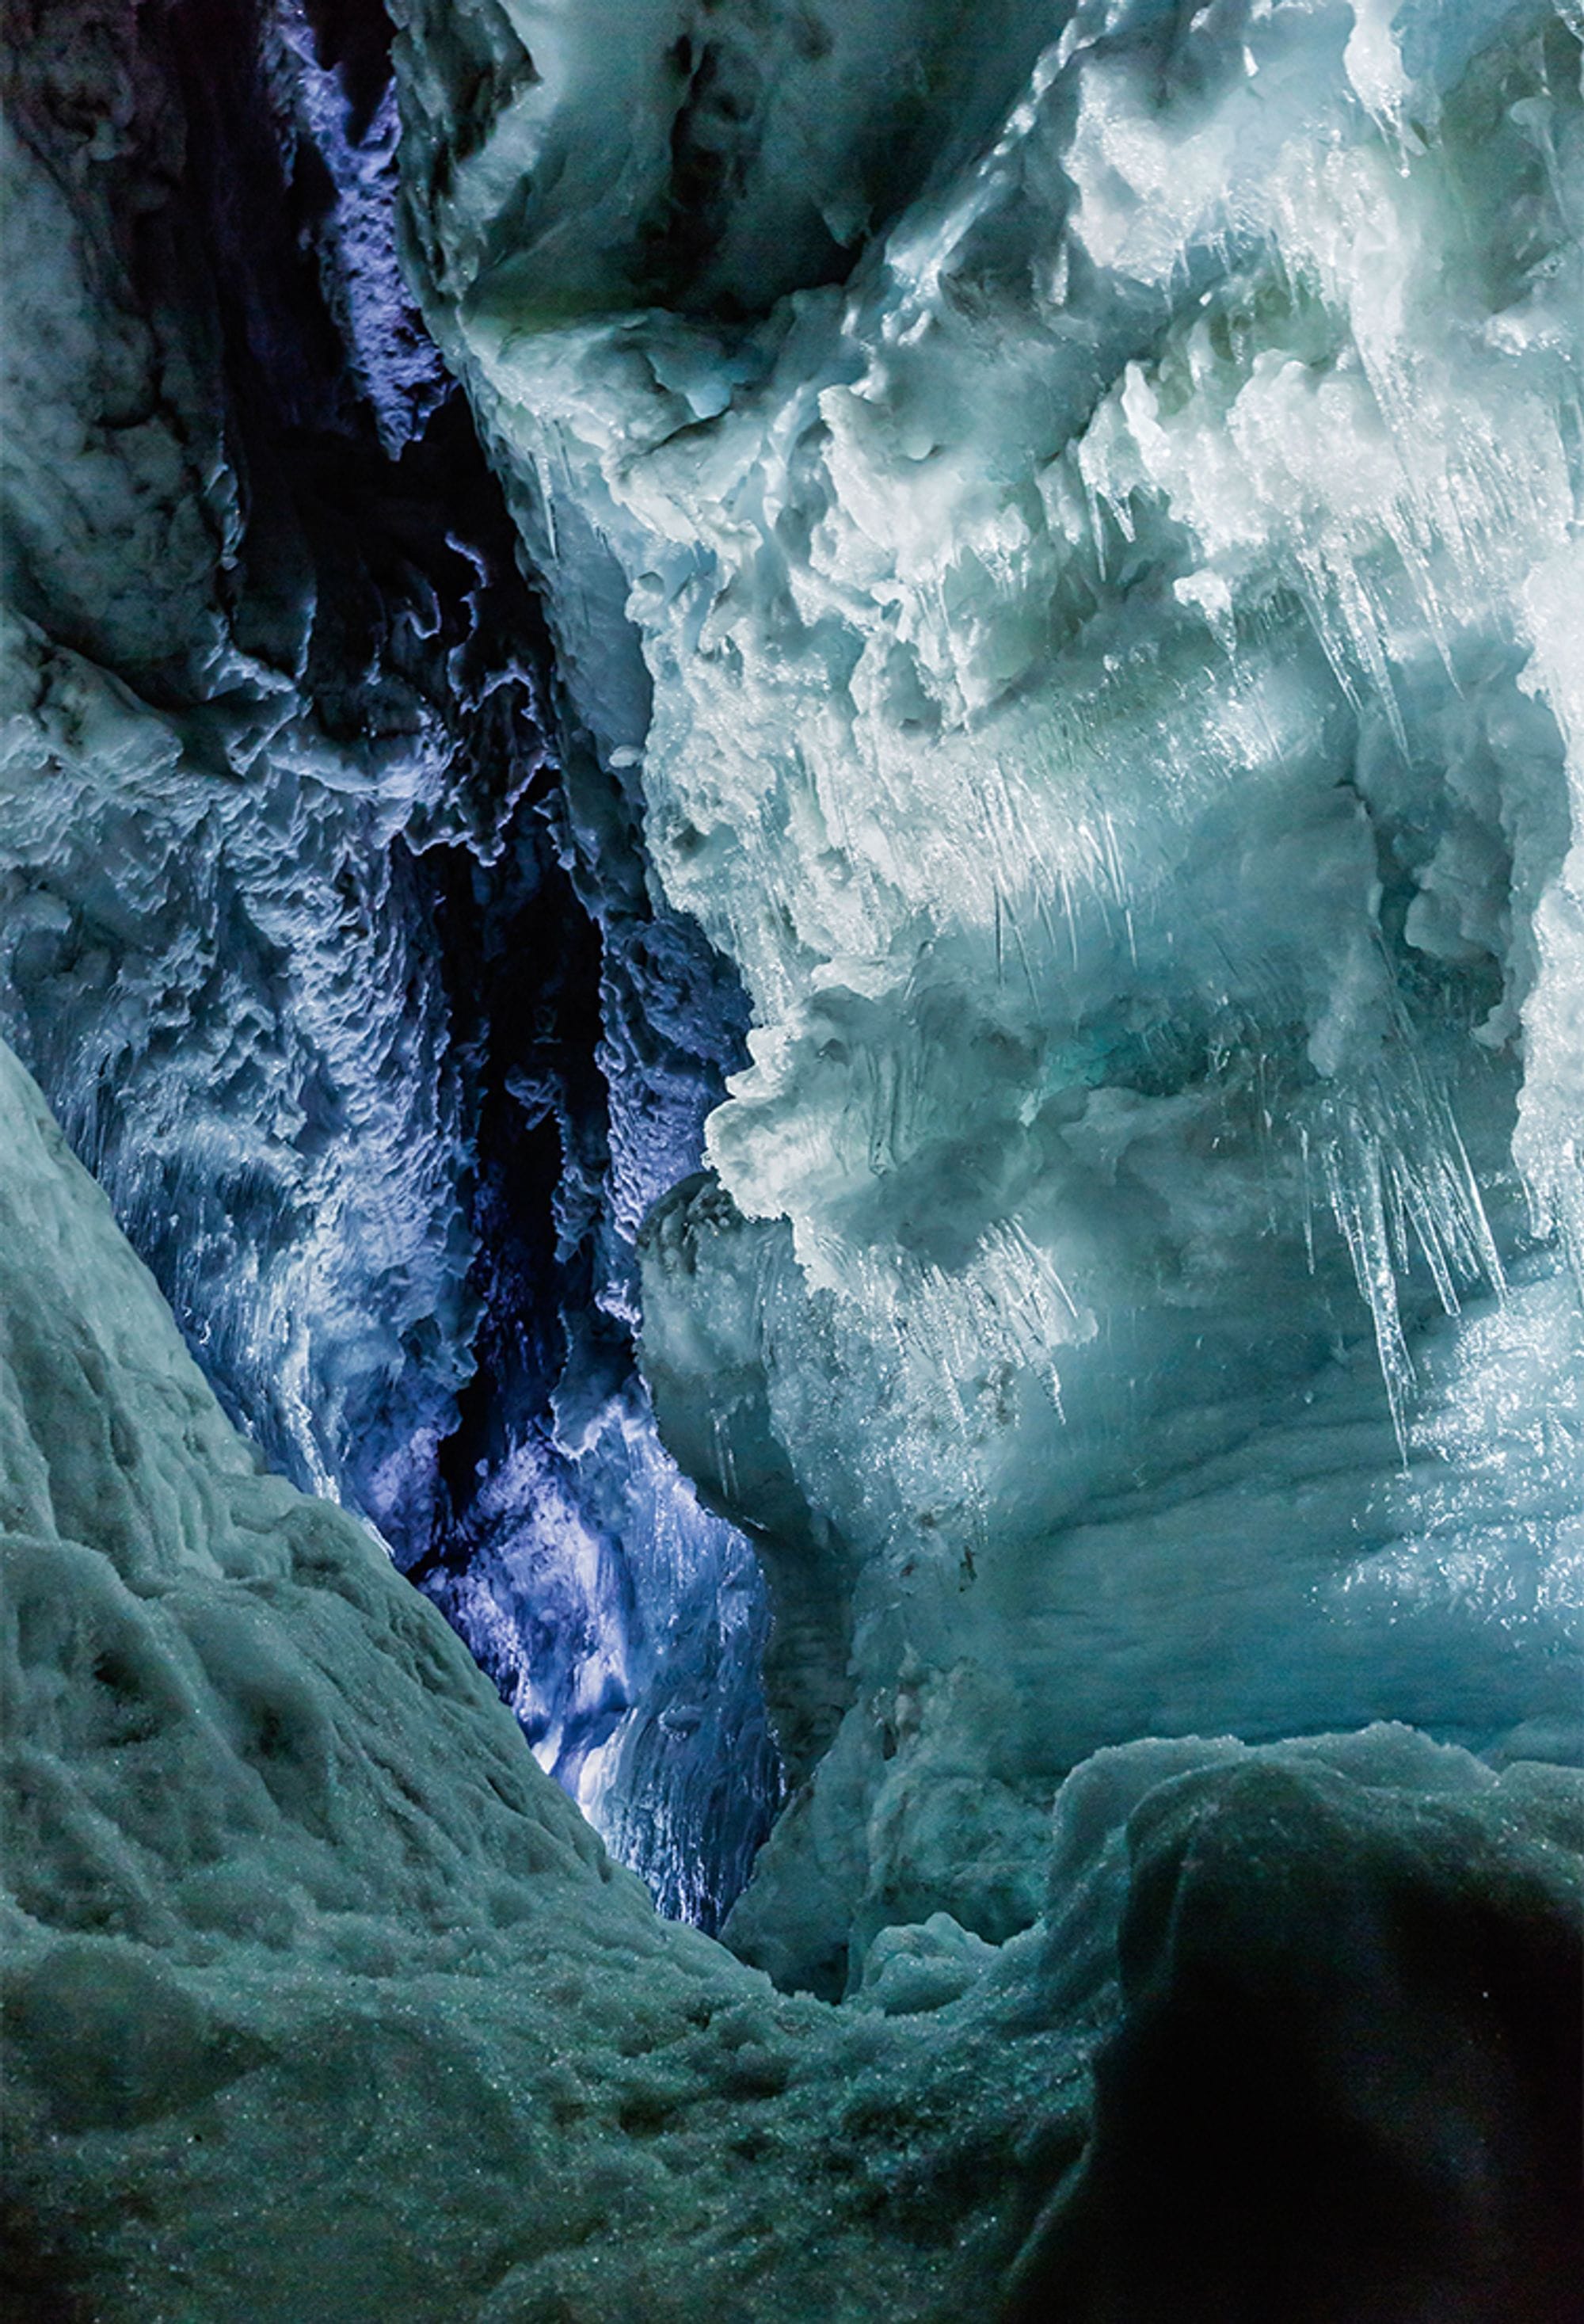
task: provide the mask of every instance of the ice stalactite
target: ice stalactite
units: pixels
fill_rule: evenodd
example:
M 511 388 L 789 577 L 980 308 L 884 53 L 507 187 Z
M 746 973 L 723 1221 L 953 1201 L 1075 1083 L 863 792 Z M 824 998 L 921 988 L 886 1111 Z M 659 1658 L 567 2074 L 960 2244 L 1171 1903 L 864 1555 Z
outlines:
M 989 1938 L 1027 1918 L 1051 1790 L 1084 1751 L 1146 1731 L 1279 1735 L 1394 1712 L 1480 1749 L 1576 1753 L 1580 1525 L 1576 1272 L 1580 1048 L 1577 641 L 1581 171 L 1579 26 L 1564 9 L 1210 8 L 1189 18 L 1119 0 L 974 14 L 935 9 L 403 5 L 401 160 L 417 281 L 536 558 L 564 683 L 605 764 L 641 788 L 657 881 L 737 967 L 751 1006 L 751 1061 L 708 1125 L 709 1179 L 668 1196 L 646 1229 L 643 1355 L 668 1439 L 717 1507 L 754 1530 L 780 1608 L 769 1680 L 791 1760 L 805 1777 L 732 1928 L 778 1975 L 839 1990 L 877 1926 L 942 1906 Z

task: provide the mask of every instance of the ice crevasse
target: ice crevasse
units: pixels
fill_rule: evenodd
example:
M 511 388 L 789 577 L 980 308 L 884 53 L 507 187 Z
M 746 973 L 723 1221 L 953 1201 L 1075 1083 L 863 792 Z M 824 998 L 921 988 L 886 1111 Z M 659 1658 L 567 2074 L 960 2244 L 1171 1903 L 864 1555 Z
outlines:
M 702 1123 L 740 1043 L 740 1001 L 696 931 L 646 893 L 638 825 L 615 781 L 554 736 L 545 637 L 497 485 L 398 272 L 394 241 L 396 108 L 382 12 L 338 0 L 306 16 L 292 0 L 48 0 L 7 20 L 4 60 L 0 497 L 6 552 L 0 619 L 0 1025 L 157 1278 L 219 1400 L 283 1475 L 372 1521 L 405 1572 L 440 1603 L 515 1711 L 541 1758 L 674 1913 L 709 1922 L 741 1885 L 778 1781 L 756 1673 L 764 1599 L 750 1547 L 695 1501 L 660 1447 L 632 1365 L 637 1228 L 649 1201 L 698 1165 Z
M 736 965 L 752 1006 L 751 1060 L 707 1127 L 708 1169 L 652 1210 L 644 1235 L 642 1360 L 669 1446 L 710 1499 L 755 1536 L 777 1606 L 767 1683 L 796 1793 L 730 1925 L 733 1943 L 783 1981 L 840 1994 L 879 1928 L 941 1911 L 992 1941 L 1034 1915 L 1054 1785 L 1089 1751 L 1146 1733 L 1282 1737 L 1398 1717 L 1493 1757 L 1577 1758 L 1584 1395 L 1578 1285 L 1584 1231 L 1584 677 L 1579 376 L 1584 164 L 1578 21 L 1543 5 L 807 6 L 409 5 L 398 9 L 408 255 L 431 329 L 468 392 L 546 590 L 559 670 L 579 720 L 641 802 L 653 879 Z

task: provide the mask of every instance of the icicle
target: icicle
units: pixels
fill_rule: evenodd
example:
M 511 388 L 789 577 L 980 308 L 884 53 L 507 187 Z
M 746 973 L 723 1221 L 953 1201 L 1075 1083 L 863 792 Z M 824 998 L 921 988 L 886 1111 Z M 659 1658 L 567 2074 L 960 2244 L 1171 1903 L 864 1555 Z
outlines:
M 1322 1152 L 1331 1206 L 1349 1249 L 1359 1290 L 1370 1310 L 1384 1385 L 1404 1468 L 1409 1457 L 1405 1415 L 1415 1376 L 1402 1330 L 1384 1204 L 1378 1152 L 1372 1134 L 1359 1127 L 1350 1140 L 1346 1157 L 1337 1141 L 1328 1142 Z

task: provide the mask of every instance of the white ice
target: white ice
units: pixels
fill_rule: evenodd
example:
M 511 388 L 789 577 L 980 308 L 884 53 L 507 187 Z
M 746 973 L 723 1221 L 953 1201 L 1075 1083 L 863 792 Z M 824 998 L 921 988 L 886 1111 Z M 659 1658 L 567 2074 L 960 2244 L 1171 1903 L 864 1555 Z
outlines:
M 663 1204 L 648 1232 L 644 1356 L 671 1444 L 719 1505 L 758 1533 L 781 1609 L 770 1683 L 794 1766 L 830 1754 L 764 1857 L 734 1937 L 787 1978 L 837 1981 L 898 1895 L 993 1937 L 1027 1915 L 1041 1823 L 1060 1771 L 1099 1743 L 1211 1726 L 1266 1737 L 1394 1714 L 1498 1756 L 1517 1734 L 1576 1756 L 1584 878 L 1577 532 L 1584 144 L 1577 23 L 1546 7 L 1210 6 L 1185 21 L 1138 4 L 1005 7 L 990 24 L 920 11 L 408 4 L 399 49 L 412 279 L 479 415 L 548 589 L 565 681 L 581 723 L 641 791 L 655 879 L 736 964 L 754 1005 L 753 1059 L 708 1130 L 714 1183 Z

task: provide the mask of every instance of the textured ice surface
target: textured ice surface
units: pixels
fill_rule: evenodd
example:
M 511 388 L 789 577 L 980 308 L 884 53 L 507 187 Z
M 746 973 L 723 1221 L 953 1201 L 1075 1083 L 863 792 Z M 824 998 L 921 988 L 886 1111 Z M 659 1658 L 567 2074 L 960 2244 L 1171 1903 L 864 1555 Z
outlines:
M 1371 153 L 1370 227 L 1420 233 L 1478 131 L 1463 223 L 1499 208 L 1523 267 L 1544 266 L 1575 165 L 1562 36 L 1504 18 L 1485 116 L 1457 114 L 1469 39 L 1429 14 L 1404 33 L 1306 10 L 1085 21 L 1042 62 L 1055 21 L 1023 6 L 534 10 L 448 9 L 410 59 L 419 240 L 432 204 L 489 346 L 509 290 L 543 428 L 495 410 L 524 525 L 556 568 L 564 767 L 548 779 L 520 591 L 391 270 L 391 123 L 378 12 L 318 0 L 257 43 L 245 9 L 67 5 L 18 16 L 8 64 L 13 627 L 0 825 L 5 1016 L 161 1275 L 212 1377 L 283 1463 L 380 1516 L 519 1716 L 351 1515 L 263 1471 L 9 1051 L 0 1049 L 0 2011 L 5 2170 L 0 2306 L 109 2324 L 659 2324 L 1035 2317 L 1203 2324 L 1564 2324 L 1576 2302 L 1579 1784 L 1542 1758 L 1569 1748 L 1566 1527 L 1577 1520 L 1577 1305 L 1541 1229 L 1566 1201 L 1568 594 L 1496 559 L 1547 506 L 1523 429 L 1549 394 L 1544 314 L 1517 306 L 1512 464 L 1404 516 L 1357 461 L 1220 426 L 1298 312 L 1323 202 L 1266 214 L 1303 142 L 1341 181 Z M 737 1932 L 785 1980 L 855 1990 L 838 2012 L 662 1921 L 532 1760 L 526 1735 L 673 1903 L 704 1913 L 741 1868 L 769 1767 L 749 1685 L 762 1615 L 744 1544 L 681 1484 L 626 1370 L 644 1217 L 646 1351 L 671 1440 L 716 1504 L 753 1524 L 778 1596 L 769 1681 L 798 1794 Z M 718 1126 L 715 1177 L 673 1189 L 737 1031 L 732 984 L 666 901 L 690 889 L 751 982 L 760 1055 Z M 1310 302 L 1326 329 L 1373 283 L 1410 342 L 1414 290 L 1345 251 Z M 1478 446 L 1479 338 L 1443 327 L 1450 447 Z M 1392 1725 L 1258 1746 L 1231 1738 L 1413 1710 L 1485 1757 Z M 1452 288 L 1491 313 L 1508 257 L 1494 244 Z M 1254 475 L 1242 532 L 1193 510 Z M 1412 651 L 1419 586 L 1458 620 Z M 1434 460 L 1416 401 L 1386 429 Z
M 261 80 L 253 12 L 221 5 L 192 25 L 205 53 L 187 53 L 163 14 L 102 22 L 91 6 L 48 11 L 11 50 L 8 284 L 3 870 L 5 1018 L 173 1301 L 211 1374 L 274 1459 L 306 1483 L 345 1491 L 401 1544 L 428 1537 L 435 1454 L 468 1363 L 470 1233 L 462 1186 L 470 1135 L 435 920 L 442 881 L 423 848 L 494 856 L 544 751 L 534 716 L 535 639 L 512 636 L 527 611 L 454 428 L 443 486 L 435 446 L 388 460 L 368 414 L 371 397 L 393 429 L 397 382 L 347 381 L 326 315 L 313 238 L 297 229 L 324 159 Z
M 1579 1996 L 1578 1778 L 1530 1764 L 1503 1773 L 1399 1728 L 1254 1750 L 1231 1741 L 1137 1744 L 1088 1761 L 1060 1794 L 1036 1926 L 997 1950 L 940 1915 L 876 1937 L 858 2009 L 785 1996 L 698 1932 L 663 1922 L 552 1783 L 454 1635 L 349 1516 L 267 1474 L 217 1408 L 157 1292 L 10 1054 L 0 1047 L 0 1933 L 7 2189 L 0 2288 L 11 2313 L 196 2324 L 681 2323 L 706 2312 L 766 2324 L 929 2324 L 999 2315 L 1014 2269 L 1025 2313 L 1211 2324 L 1293 2288 L 1280 2312 L 1308 2324 L 1565 2324 L 1581 2263 L 1570 2149 Z
M 1097 1744 L 1207 1727 L 1258 1738 L 1402 1715 L 1481 1750 L 1578 1753 L 1584 939 L 1579 379 L 1584 135 L 1577 20 L 1542 5 L 1161 8 L 1136 0 L 973 10 L 402 2 L 403 169 L 417 281 L 543 569 L 562 679 L 605 764 L 640 786 L 656 879 L 737 965 L 752 1004 L 751 1062 L 709 1126 L 710 1177 L 662 1204 L 646 1232 L 643 1356 L 669 1443 L 710 1498 L 758 1537 L 779 1608 L 769 1683 L 797 1796 L 733 1922 L 733 1940 L 783 1977 L 838 1989 L 877 1926 L 943 1910 L 990 1939 L 1027 1920 L 1052 1787 Z
M 742 1541 L 695 1499 L 660 1448 L 631 1361 L 636 1225 L 651 1199 L 698 1164 L 704 1117 L 741 1052 L 741 1001 L 705 943 L 647 898 L 620 782 L 554 760 L 543 635 L 495 489 L 396 269 L 390 33 L 377 10 L 214 0 L 119 12 L 76 0 L 20 18 L 6 38 L 5 610 L 0 655 L 0 1017 L 161 1283 L 207 1376 L 276 1468 L 368 1517 L 456 1622 L 552 1766 L 672 1905 L 709 1916 L 740 1886 L 778 1781 L 756 1680 L 764 1595 Z

